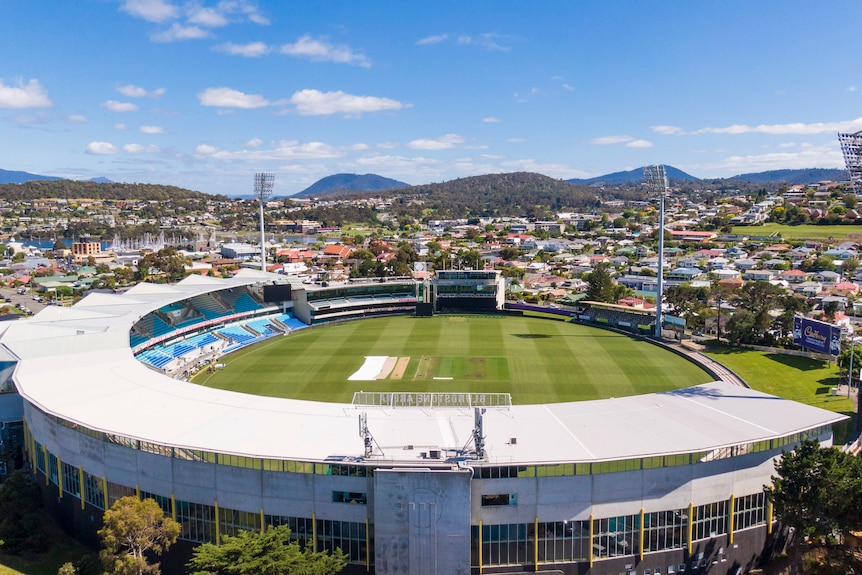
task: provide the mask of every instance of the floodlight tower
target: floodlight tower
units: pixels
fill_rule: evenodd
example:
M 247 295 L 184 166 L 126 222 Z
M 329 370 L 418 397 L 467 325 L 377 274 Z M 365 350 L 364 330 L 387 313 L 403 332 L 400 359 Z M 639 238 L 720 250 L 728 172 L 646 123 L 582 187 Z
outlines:
M 264 223 L 264 204 L 272 195 L 274 180 L 274 173 L 262 172 L 257 172 L 254 177 L 254 195 L 259 199 L 260 211 L 260 236 L 261 258 L 261 270 L 266 272 L 266 253 Z
M 855 133 L 839 133 L 838 136 L 845 162 L 846 169 L 850 178 L 855 193 L 862 193 L 862 130 Z
M 648 186 L 658 194 L 659 200 L 659 223 L 658 230 L 659 234 L 658 255 L 657 291 L 656 302 L 656 314 L 655 337 L 662 338 L 662 317 L 663 279 L 664 253 L 664 207 L 668 184 L 664 165 L 659 165 L 644 166 L 644 173 L 646 177 Z

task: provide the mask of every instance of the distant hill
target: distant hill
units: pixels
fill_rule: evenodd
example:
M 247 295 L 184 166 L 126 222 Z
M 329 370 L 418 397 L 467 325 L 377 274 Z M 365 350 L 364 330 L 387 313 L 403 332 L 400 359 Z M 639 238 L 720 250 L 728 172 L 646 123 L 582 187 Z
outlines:
M 69 199 L 124 200 L 147 200 L 164 201 L 188 199 L 204 199 L 221 198 L 225 196 L 215 196 L 174 186 L 155 184 L 102 183 L 91 181 L 55 180 L 34 180 L 18 184 L 14 183 L 0 184 L 0 198 L 7 201 L 43 199 L 54 198 Z
M 89 181 L 97 183 L 114 183 L 113 181 L 107 178 L 103 177 L 96 177 L 88 180 Z
M 585 185 L 611 185 L 642 182 L 645 178 L 643 168 L 638 168 L 633 170 L 616 172 L 592 178 L 584 179 L 574 179 L 566 180 L 567 183 Z M 682 181 L 697 181 L 700 179 L 671 166 L 665 166 L 666 174 L 669 180 Z
M 349 193 L 353 191 L 365 191 L 374 192 L 409 187 L 409 184 L 392 179 L 373 174 L 360 175 L 343 173 L 328 176 L 319 180 L 304 190 L 291 197 L 315 197 L 323 195 L 328 195 L 334 192 L 341 193 Z
M 846 170 L 840 169 L 811 168 L 807 169 L 794 169 L 774 170 L 755 173 L 749 173 L 737 175 L 726 179 L 729 180 L 750 182 L 755 183 L 782 182 L 790 184 L 813 184 L 822 181 L 843 181 L 849 179 Z
M 12 171 L 0 169 L 0 184 L 17 183 L 22 183 L 30 181 L 57 180 L 61 179 L 61 178 L 39 175 L 21 171 Z

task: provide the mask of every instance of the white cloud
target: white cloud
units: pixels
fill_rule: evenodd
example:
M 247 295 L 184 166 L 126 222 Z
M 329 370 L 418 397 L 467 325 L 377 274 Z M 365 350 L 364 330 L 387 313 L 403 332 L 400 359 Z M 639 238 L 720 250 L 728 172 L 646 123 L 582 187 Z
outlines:
M 117 153 L 117 148 L 112 144 L 108 142 L 94 141 L 87 145 L 85 152 L 89 154 L 98 155 L 111 155 Z
M 504 162 L 500 164 L 503 168 L 512 170 L 533 172 L 543 174 L 553 178 L 560 178 L 565 179 L 590 177 L 589 173 L 583 170 L 562 164 L 552 163 L 544 163 L 538 162 L 532 159 L 523 159 Z
M 566 83 L 563 83 L 562 86 L 565 90 L 569 91 L 573 91 L 576 89 L 570 85 Z
M 119 130 L 124 130 L 126 129 L 126 125 L 122 123 L 118 123 L 114 125 L 114 129 Z
M 198 94 L 201 105 L 207 106 L 252 109 L 264 107 L 271 105 L 271 103 L 261 95 L 251 94 L 246 94 L 242 92 L 225 87 L 209 88 Z
M 436 150 L 451 149 L 464 142 L 464 138 L 456 134 L 449 134 L 433 139 L 417 139 L 412 141 L 408 144 L 408 148 L 420 150 Z
M 350 146 L 348 147 L 352 151 L 365 151 L 370 149 L 370 146 L 364 143 L 357 143 Z
M 311 89 L 295 92 L 288 102 L 296 106 L 296 111 L 301 115 L 317 115 L 342 114 L 352 117 L 357 117 L 363 114 L 382 111 L 400 110 L 411 106 L 388 98 L 365 96 L 359 96 L 345 93 L 341 91 L 329 92 L 322 92 Z
M 640 139 L 636 139 L 625 144 L 626 147 L 633 148 L 650 148 L 655 145 L 651 142 L 646 140 Z
M 493 33 L 484 33 L 477 36 L 465 35 L 459 36 L 456 43 L 463 45 L 475 45 L 486 49 L 498 51 L 507 51 L 511 48 L 501 45 L 497 40 L 502 38 L 499 34 Z
M 786 142 L 779 144 L 778 148 L 789 148 L 796 147 L 797 144 L 793 142 Z
M 142 133 L 150 135 L 155 135 L 164 134 L 165 130 L 163 127 L 159 126 L 142 125 L 139 129 Z
M 181 40 L 200 39 L 211 37 L 211 33 L 197 26 L 185 26 L 174 22 L 169 29 L 151 35 L 150 37 L 153 42 L 164 43 L 168 43 Z
M 632 142 L 636 139 L 631 136 L 627 135 L 612 135 L 610 136 L 606 136 L 595 138 L 589 141 L 592 144 L 605 145 L 609 145 Z
M 658 125 L 651 128 L 655 133 L 663 135 L 684 135 L 686 131 L 681 128 L 676 126 L 666 125 Z
M 116 100 L 109 100 L 102 103 L 101 106 L 111 111 L 116 112 L 131 112 L 136 111 L 139 109 L 137 105 L 133 103 L 114 101 Z
M 247 147 L 253 148 L 257 148 L 263 145 L 263 140 L 259 138 L 252 138 L 243 144 Z
M 806 146 L 795 152 L 774 152 L 758 155 L 738 155 L 730 156 L 717 162 L 691 167 L 683 166 L 682 169 L 704 173 L 708 177 L 725 177 L 742 173 L 757 172 L 778 169 L 802 169 L 817 166 L 844 166 L 843 157 L 837 146 L 829 145 L 822 146 Z
M 421 39 L 416 42 L 417 45 L 431 45 L 440 43 L 448 39 L 448 34 L 444 33 L 445 34 L 435 35 L 429 36 Z
M 153 145 L 144 146 L 139 144 L 127 144 L 122 147 L 123 152 L 131 154 L 135 154 L 146 153 L 152 154 L 159 153 L 161 149 L 157 146 Z
M 284 140 L 275 143 L 273 148 L 264 150 L 249 150 L 245 149 L 233 151 L 221 149 L 211 145 L 205 144 L 198 145 L 195 150 L 196 156 L 229 161 L 237 161 L 256 162 L 276 160 L 323 159 L 337 158 L 343 155 L 343 149 L 320 142 L 311 142 L 303 143 L 296 141 Z
M 146 89 L 130 84 L 118 87 L 117 90 L 118 92 L 128 97 L 140 98 L 145 97 L 156 98 L 161 96 L 167 91 L 163 88 L 159 88 L 148 92 Z
M 88 120 L 86 116 L 82 114 L 71 114 L 66 117 L 67 121 L 71 123 L 86 123 Z
M 179 8 L 171 3 L 164 0 L 125 0 L 121 5 L 121 10 L 126 12 L 133 16 L 152 22 L 162 22 L 174 19 L 179 16 Z
M 265 55 L 271 51 L 270 47 L 266 44 L 262 42 L 253 42 L 245 44 L 235 44 L 230 42 L 216 47 L 216 50 L 233 55 L 238 55 L 246 57 L 259 57 Z
M 326 61 L 349 64 L 364 67 L 371 67 L 371 62 L 364 54 L 352 51 L 349 47 L 330 44 L 323 41 L 314 39 L 310 36 L 306 35 L 301 37 L 295 43 L 282 45 L 280 49 L 281 54 L 299 57 L 303 57 L 315 61 Z
M 398 142 L 381 142 L 376 145 L 377 148 L 382 149 L 395 149 L 401 146 Z
M 656 126 L 652 128 L 654 132 L 665 135 L 699 135 L 703 134 L 736 135 L 750 134 L 787 135 L 791 134 L 806 135 L 862 130 L 862 117 L 856 119 L 834 122 L 797 123 L 777 124 L 763 124 L 755 126 L 743 124 L 738 124 L 722 127 L 707 127 L 691 131 L 687 131 L 681 128 L 672 126 Z
M 529 141 L 525 138 L 512 137 L 514 138 L 509 138 L 505 140 L 506 142 L 511 143 L 521 143 Z
M 16 86 L 7 86 L 0 79 L 0 109 L 21 109 L 50 107 L 54 104 L 47 95 L 37 79 L 30 79 L 25 86 L 22 81 L 18 81 Z
M 855 92 L 857 91 L 857 87 L 855 86 L 849 86 L 847 89 L 848 92 Z
M 217 8 L 206 7 L 196 4 L 192 4 L 187 7 L 188 17 L 188 22 L 195 24 L 212 28 L 224 26 L 228 24 L 228 20 Z
M 503 121 L 498 118 L 494 117 L 487 117 L 482 119 L 482 122 L 487 123 L 500 123 Z

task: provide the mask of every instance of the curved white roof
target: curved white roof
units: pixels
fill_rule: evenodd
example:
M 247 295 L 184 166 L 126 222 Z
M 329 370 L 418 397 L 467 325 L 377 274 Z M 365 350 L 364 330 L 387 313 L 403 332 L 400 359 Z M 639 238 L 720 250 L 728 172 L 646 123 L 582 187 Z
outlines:
M 369 430 L 383 453 L 373 459 L 420 462 L 420 451 L 460 449 L 470 444 L 474 422 L 473 410 L 454 408 L 384 408 L 261 397 L 207 388 L 163 376 L 135 360 L 129 346 L 129 330 L 141 317 L 163 305 L 209 291 L 276 279 L 281 276 L 246 270 L 227 280 L 193 276 L 173 286 L 141 284 L 122 295 L 92 294 L 71 308 L 48 307 L 31 319 L 3 324 L 0 343 L 20 360 L 14 377 L 21 396 L 39 409 L 91 429 L 170 446 L 276 459 L 321 460 L 331 456 L 362 457 L 365 448 L 358 432 L 358 415 L 367 412 Z M 714 382 L 671 392 L 595 401 L 540 405 L 518 405 L 505 409 L 488 409 L 484 419 L 487 463 L 504 465 L 592 461 L 700 451 L 783 436 L 843 420 L 844 416 L 721 382 Z

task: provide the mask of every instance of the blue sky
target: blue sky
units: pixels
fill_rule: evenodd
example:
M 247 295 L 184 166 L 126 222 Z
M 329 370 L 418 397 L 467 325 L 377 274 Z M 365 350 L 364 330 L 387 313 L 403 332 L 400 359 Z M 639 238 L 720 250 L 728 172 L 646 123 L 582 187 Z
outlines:
M 862 2 L 640 1 L 565 2 L 457 1 L 343 1 L 305 2 L 234 0 L 81 0 L 53 2 L 12 1 L 0 3 L 0 168 L 79 179 L 103 176 L 115 181 L 165 183 L 211 193 L 250 194 L 255 171 L 275 171 L 275 196 L 297 193 L 323 176 L 344 172 L 378 174 L 416 185 L 496 172 L 533 171 L 557 178 L 589 177 L 656 163 L 670 164 L 702 179 L 780 168 L 844 167 L 835 132 L 862 130 L 862 73 L 856 40 L 862 16 Z

